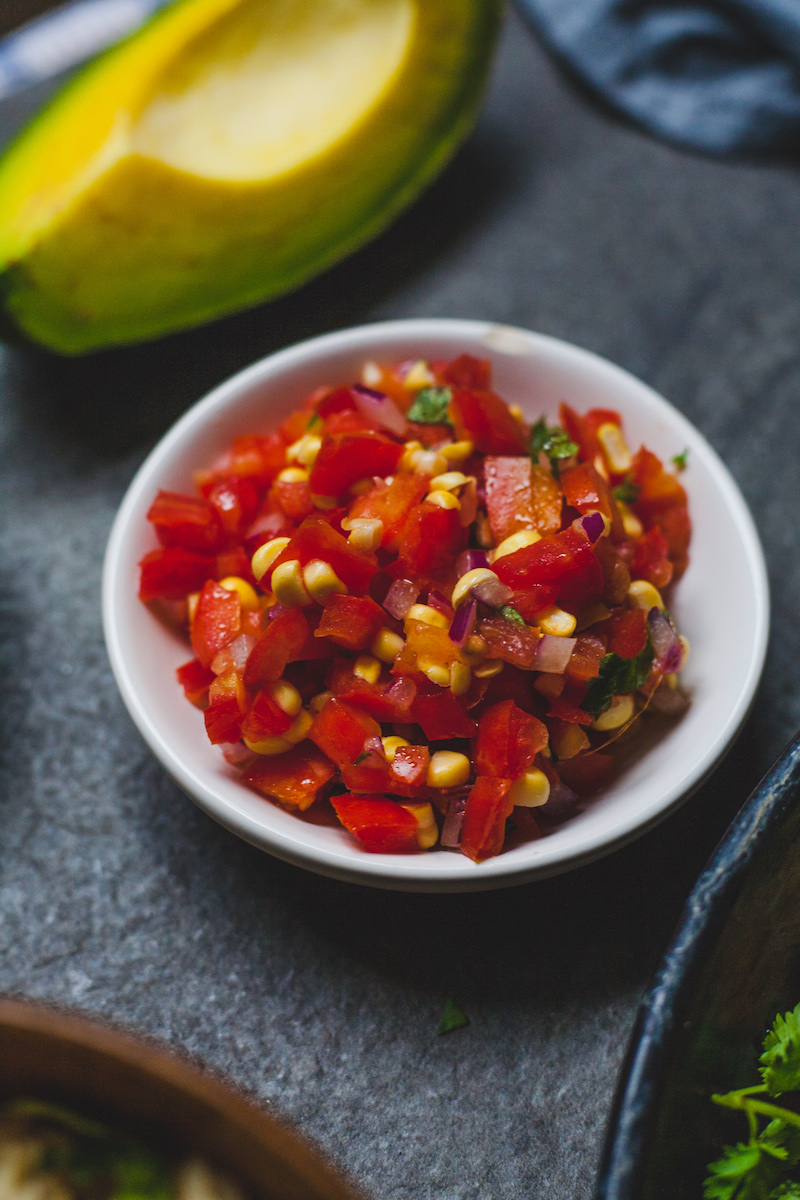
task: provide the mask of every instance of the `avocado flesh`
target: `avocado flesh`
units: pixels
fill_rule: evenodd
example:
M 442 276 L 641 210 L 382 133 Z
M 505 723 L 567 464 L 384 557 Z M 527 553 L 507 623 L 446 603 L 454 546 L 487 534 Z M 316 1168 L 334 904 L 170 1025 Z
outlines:
M 414 197 L 453 151 L 474 120 L 499 18 L 495 0 L 286 0 L 178 0 L 138 33 L 84 71 L 21 136 L 0 164 L 0 265 L 6 314 L 28 337 L 62 353 L 77 354 L 114 344 L 144 340 L 251 305 L 289 290 L 371 237 Z

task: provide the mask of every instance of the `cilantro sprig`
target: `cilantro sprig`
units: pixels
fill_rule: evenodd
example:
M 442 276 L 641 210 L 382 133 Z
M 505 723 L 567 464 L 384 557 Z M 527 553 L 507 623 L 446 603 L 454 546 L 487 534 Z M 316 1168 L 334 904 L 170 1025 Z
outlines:
M 470 1025 L 470 1019 L 457 1003 L 451 999 L 447 999 L 445 1003 L 444 1011 L 437 1029 L 437 1034 L 441 1036 Z
M 526 622 L 517 609 L 510 605 L 503 605 L 499 607 L 498 611 L 501 616 L 519 625 L 526 626 Z
M 581 706 L 583 710 L 597 717 L 610 706 L 614 695 L 630 693 L 642 687 L 650 672 L 654 656 L 653 648 L 649 640 L 643 650 L 634 658 L 626 659 L 614 653 L 607 654 L 601 661 L 598 676 L 591 681 Z
M 420 390 L 406 414 L 409 421 L 421 424 L 439 424 L 452 425 L 448 413 L 448 406 L 452 398 L 451 388 L 445 387 L 428 387 Z
M 639 487 L 630 480 L 626 479 L 612 489 L 612 494 L 616 500 L 630 506 L 635 504 L 638 500 L 640 491 Z
M 554 477 L 558 479 L 560 462 L 577 454 L 579 449 L 562 427 L 558 426 L 549 427 L 543 417 L 532 426 L 530 448 L 531 457 L 536 460 L 542 452 L 548 458 Z
M 671 461 L 679 471 L 685 470 L 688 464 L 689 447 L 687 447 L 681 452 L 673 456 Z
M 720 1157 L 708 1165 L 709 1174 L 704 1183 L 704 1200 L 800 1200 L 800 1114 L 790 1108 L 772 1102 L 773 1098 L 800 1091 L 800 1004 L 791 1012 L 777 1016 L 764 1041 L 759 1063 L 762 1083 L 710 1097 L 715 1104 L 744 1113 L 748 1123 L 748 1140 L 724 1147 Z

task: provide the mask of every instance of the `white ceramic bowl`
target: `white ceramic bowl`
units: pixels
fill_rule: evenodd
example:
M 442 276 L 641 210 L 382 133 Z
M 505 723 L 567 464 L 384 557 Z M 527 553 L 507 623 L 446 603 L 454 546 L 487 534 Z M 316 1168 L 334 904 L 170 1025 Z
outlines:
M 629 841 L 666 816 L 699 784 L 730 744 L 748 711 L 763 667 L 768 629 L 768 588 L 763 556 L 751 517 L 729 473 L 697 430 L 659 395 L 626 372 L 587 351 L 546 336 L 474 321 L 423 319 L 376 324 L 326 335 L 282 351 L 240 372 L 191 408 L 157 445 L 135 476 L 114 523 L 105 560 L 103 610 L 106 640 L 113 670 L 129 712 L 153 752 L 183 791 L 219 822 L 255 845 L 289 862 L 341 879 L 399 890 L 480 890 L 517 883 L 578 866 Z M 158 489 L 192 491 L 192 470 L 211 461 L 239 433 L 271 431 L 314 387 L 357 378 L 365 359 L 392 362 L 414 357 L 448 358 L 462 352 L 491 358 L 496 391 L 531 417 L 554 416 L 562 398 L 581 410 L 599 406 L 620 410 L 631 446 L 645 444 L 665 460 L 689 447 L 688 468 L 684 475 L 694 527 L 690 566 L 674 592 L 673 610 L 680 630 L 688 636 L 693 650 L 683 676 L 694 695 L 688 713 L 643 753 L 632 755 L 621 777 L 582 812 L 545 837 L 477 865 L 458 853 L 442 850 L 416 855 L 379 855 L 363 852 L 345 830 L 304 822 L 248 789 L 206 738 L 202 714 L 184 700 L 173 671 L 189 657 L 186 644 L 137 600 L 138 560 L 157 543 L 145 515 Z

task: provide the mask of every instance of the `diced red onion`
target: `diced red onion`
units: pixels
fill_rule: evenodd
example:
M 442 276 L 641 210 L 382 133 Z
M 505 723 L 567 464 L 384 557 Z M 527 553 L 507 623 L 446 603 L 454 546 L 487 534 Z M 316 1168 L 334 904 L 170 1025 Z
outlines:
M 407 676 L 398 676 L 385 692 L 384 698 L 391 703 L 397 713 L 408 712 L 417 694 L 417 687 L 413 679 Z
M 268 620 L 273 620 L 282 615 L 290 609 L 278 602 L 277 602 L 266 610 L 266 616 Z
M 485 551 L 478 549 L 469 549 L 461 553 L 458 558 L 456 564 L 456 570 L 459 578 L 476 568 L 489 568 L 488 558 Z
M 228 648 L 230 651 L 234 669 L 239 672 L 243 671 L 249 656 L 257 640 L 254 636 L 246 634 L 239 634 L 230 644 Z
M 393 616 L 398 619 L 404 619 L 412 605 L 416 602 L 419 591 L 418 586 L 409 580 L 401 579 L 393 582 L 388 591 L 382 606 Z
M 408 431 L 408 421 L 394 401 L 387 395 L 361 384 L 356 384 L 350 389 L 356 406 L 363 416 L 369 420 L 374 421 L 377 425 L 398 437 L 404 438 Z
M 467 800 L 467 794 L 461 794 L 451 796 L 443 825 L 440 840 L 441 846 L 447 848 L 457 848 L 460 842 L 461 832 Z
M 274 512 L 269 512 L 256 517 L 244 535 L 246 540 L 263 535 L 269 535 L 269 540 L 280 535 L 287 527 L 287 519 L 282 513 Z
M 534 664 L 534 669 L 551 674 L 563 674 L 569 662 L 576 643 L 576 638 L 561 637 L 544 634 L 538 644 Z
M 676 672 L 680 669 L 683 657 L 683 648 L 675 631 L 670 621 L 660 609 L 654 606 L 648 613 L 648 625 L 654 653 L 654 664 L 661 673 L 667 674 Z
M 595 544 L 605 531 L 605 520 L 600 512 L 595 511 L 586 514 L 581 519 L 581 525 L 591 544 Z
M 653 693 L 650 703 L 650 709 L 666 715 L 674 716 L 684 713 L 689 705 L 689 697 L 679 688 L 673 688 L 664 683 Z
M 497 578 L 482 579 L 469 589 L 475 598 L 493 608 L 497 608 L 508 603 L 513 597 L 513 590 Z
M 367 738 L 364 743 L 363 750 L 367 757 L 362 759 L 358 764 L 360 766 L 378 768 L 386 766 L 386 758 L 381 738 L 378 735 Z
M 463 647 L 475 626 L 477 611 L 477 600 L 473 596 L 457 609 L 450 626 L 449 637 L 454 644 Z
M 575 792 L 560 780 L 551 790 L 547 802 L 536 810 L 537 817 L 540 814 L 552 820 L 558 821 L 563 819 L 573 811 L 578 804 L 579 798 Z
M 219 743 L 219 749 L 221 750 L 226 762 L 232 766 L 243 767 L 256 758 L 255 752 L 251 751 L 242 741 L 234 743 Z
M 449 600 L 437 589 L 431 589 L 428 594 L 427 602 L 429 607 L 433 608 L 449 618 L 453 615 L 453 607 Z

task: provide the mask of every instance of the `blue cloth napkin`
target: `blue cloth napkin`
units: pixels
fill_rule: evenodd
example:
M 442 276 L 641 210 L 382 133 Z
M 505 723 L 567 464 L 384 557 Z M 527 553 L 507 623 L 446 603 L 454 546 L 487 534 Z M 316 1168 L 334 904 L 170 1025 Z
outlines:
M 518 7 L 547 43 L 579 77 L 615 107 L 656 134 L 716 155 L 799 152 L 800 148 L 800 0 L 698 0 L 694 3 L 665 0 L 517 0 Z

